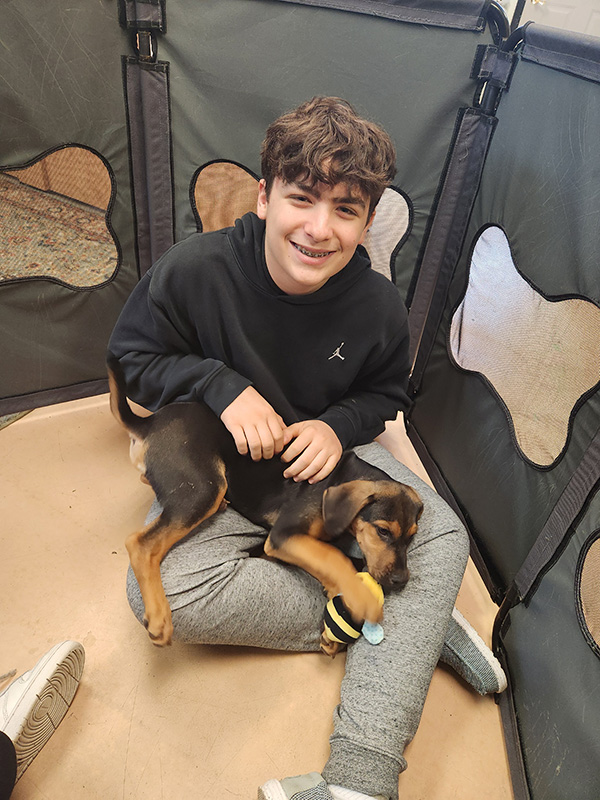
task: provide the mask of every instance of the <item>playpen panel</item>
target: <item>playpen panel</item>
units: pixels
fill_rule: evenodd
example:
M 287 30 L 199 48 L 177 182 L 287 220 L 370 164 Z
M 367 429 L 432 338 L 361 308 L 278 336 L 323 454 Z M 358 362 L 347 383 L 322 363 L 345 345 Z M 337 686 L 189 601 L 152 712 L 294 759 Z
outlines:
M 176 226 L 177 240 L 197 229 L 189 192 L 201 204 L 197 184 L 191 188 L 199 168 L 214 161 L 228 160 L 241 165 L 254 174 L 260 174 L 259 151 L 266 125 L 279 114 L 318 93 L 344 96 L 362 112 L 384 126 L 393 136 L 398 152 L 398 172 L 395 184 L 406 196 L 410 210 L 407 230 L 399 237 L 393 267 L 397 283 L 406 297 L 419 254 L 460 106 L 470 105 L 477 86 L 469 75 L 477 43 L 492 41 L 490 30 L 475 29 L 487 3 L 466 1 L 470 29 L 436 27 L 371 16 L 371 3 L 335 3 L 336 9 L 269 0 L 205 0 L 199 17 L 196 3 L 189 0 L 168 6 L 168 34 L 159 41 L 159 56 L 170 63 Z M 381 7 L 394 8 L 398 18 L 404 13 L 399 5 L 382 3 Z M 422 2 L 425 9 L 436 4 Z
M 537 800 L 584 800 L 597 796 L 600 785 L 600 724 L 597 585 L 592 586 L 598 573 L 600 413 L 600 296 L 597 225 L 600 162 L 596 134 L 600 111 L 600 41 L 540 30 L 527 28 L 510 86 L 499 101 L 498 122 L 430 358 L 423 374 L 410 422 L 466 518 L 491 594 L 502 604 L 494 638 L 509 677 L 510 692 L 500 698 L 509 739 L 516 797 Z
M 509 586 L 598 428 L 600 417 L 600 318 L 597 261 L 597 203 L 600 169 L 595 133 L 600 107 L 599 84 L 521 59 L 498 109 L 498 124 L 486 161 L 479 190 L 434 347 L 415 406 L 412 423 L 455 494 L 501 594 Z
M 3 342 L 0 357 L 0 413 L 8 413 L 106 390 L 104 357 L 107 339 L 123 303 L 138 279 L 130 189 L 126 117 L 122 93 L 121 54 L 130 49 L 127 35 L 119 28 L 115 4 L 111 1 L 63 3 L 53 0 L 37 5 L 9 1 L 3 5 L 1 68 L 0 167 L 0 250 L 2 258 L 0 277 L 0 330 Z
M 505 620 L 500 638 L 509 673 L 523 758 L 532 800 L 589 800 L 598 796 L 600 785 L 600 698 L 596 689 L 600 681 L 600 652 L 597 639 L 590 634 L 587 624 L 597 620 L 597 581 L 592 591 L 588 570 L 597 574 L 597 549 L 600 515 L 600 496 L 596 493 L 575 529 L 559 560 L 547 573 L 529 603 L 516 606 Z M 587 607 L 587 619 L 582 616 L 582 596 L 596 605 L 596 612 Z
M 118 254 L 116 267 L 108 257 L 92 281 L 71 271 L 62 275 L 30 258 L 22 275 L 16 275 L 14 262 L 0 288 L 4 341 L 0 413 L 104 390 L 104 347 L 117 314 L 138 277 L 136 254 L 142 270 L 170 243 L 174 221 L 178 240 L 197 229 L 190 187 L 198 169 L 215 158 L 236 161 L 257 174 L 259 146 L 266 126 L 280 112 L 317 93 L 344 95 L 391 131 L 399 152 L 398 194 L 388 210 L 398 241 L 385 244 L 387 267 L 405 296 L 418 259 L 459 106 L 468 104 L 476 87 L 468 74 L 476 43 L 492 41 L 490 30 L 483 30 L 488 0 L 463 0 L 444 8 L 435 2 L 379 3 L 375 14 L 372 3 L 348 0 L 323 9 L 319 3 L 298 4 L 271 0 L 205 0 L 201 6 L 191 0 L 161 6 L 75 2 L 66 7 L 56 0 L 26 9 L 13 0 L 5 5 L 3 19 L 3 84 L 0 167 L 13 171 L 33 167 L 28 186 L 96 208 L 107 184 L 96 193 L 95 178 L 56 184 L 54 167 L 61 149 L 76 145 L 101 157 L 109 172 L 112 190 L 105 223 Z M 132 203 L 127 133 L 131 140 L 136 188 Z M 171 153 L 173 158 L 175 221 L 170 217 Z M 154 10 L 168 11 L 168 27 L 151 18 Z M 123 104 L 123 85 L 131 102 L 126 113 Z M 27 313 L 29 336 L 19 335 Z M 156 171 L 158 150 L 163 168 L 160 178 Z

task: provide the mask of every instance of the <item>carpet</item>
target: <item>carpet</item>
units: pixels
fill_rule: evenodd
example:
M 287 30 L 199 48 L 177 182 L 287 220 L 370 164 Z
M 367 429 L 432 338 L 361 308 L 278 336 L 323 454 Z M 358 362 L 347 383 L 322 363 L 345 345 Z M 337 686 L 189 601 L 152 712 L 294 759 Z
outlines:
M 52 278 L 76 287 L 90 287 L 103 283 L 113 275 L 117 266 L 118 254 L 115 242 L 106 225 L 106 212 L 78 202 L 65 196 L 42 191 L 23 184 L 16 178 L 0 173 L 0 281 L 29 278 Z

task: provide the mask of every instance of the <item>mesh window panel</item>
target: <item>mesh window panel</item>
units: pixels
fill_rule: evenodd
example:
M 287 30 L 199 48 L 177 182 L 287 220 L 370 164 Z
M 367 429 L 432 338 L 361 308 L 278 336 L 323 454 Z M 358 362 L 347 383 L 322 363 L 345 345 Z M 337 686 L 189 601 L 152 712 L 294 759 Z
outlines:
M 578 585 L 577 590 L 578 612 L 583 631 L 586 639 L 596 654 L 600 656 L 600 593 L 597 589 L 600 585 L 600 533 L 596 532 L 582 551 L 578 568 Z
M 100 157 L 86 148 L 68 147 L 50 153 L 30 166 L 0 171 L 0 281 L 34 278 L 50 278 L 75 287 L 90 287 L 108 281 L 117 269 L 118 253 L 115 241 L 108 226 L 108 216 L 112 193 L 112 180 L 107 167 Z
M 234 162 L 219 161 L 210 163 L 200 168 L 193 179 L 191 193 L 196 220 L 199 227 L 204 232 L 216 230 L 233 225 L 236 219 L 251 211 L 256 211 L 258 192 L 258 178 Z
M 600 381 L 600 310 L 591 302 L 579 298 L 547 299 L 521 276 L 514 264 L 509 243 L 504 232 L 498 226 L 489 226 L 477 237 L 472 254 L 467 291 L 453 317 L 450 334 L 451 353 L 462 369 L 483 374 L 498 393 L 510 415 L 518 445 L 525 457 L 538 466 L 547 466 L 556 460 L 566 445 L 570 418 L 580 399 Z
M 412 205 L 406 195 L 394 189 L 387 188 L 384 192 L 377 206 L 374 221 L 365 238 L 364 244 L 372 263 L 372 267 L 386 277 L 395 280 L 393 268 L 395 258 L 411 230 L 412 218 Z

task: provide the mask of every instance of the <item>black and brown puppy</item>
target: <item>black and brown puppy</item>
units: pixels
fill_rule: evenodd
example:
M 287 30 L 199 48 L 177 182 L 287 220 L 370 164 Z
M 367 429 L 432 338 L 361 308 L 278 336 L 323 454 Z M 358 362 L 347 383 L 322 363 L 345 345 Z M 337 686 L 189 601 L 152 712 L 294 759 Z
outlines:
M 126 545 L 145 607 L 145 624 L 154 645 L 169 645 L 172 634 L 171 612 L 161 583 L 160 564 L 168 549 L 229 502 L 242 516 L 270 530 L 264 546 L 265 554 L 302 568 L 321 582 L 329 597 L 341 594 L 352 615 L 358 620 L 380 621 L 382 611 L 372 594 L 358 576 L 352 561 L 331 543 L 347 531 L 355 536 L 365 558 L 368 572 L 383 586 L 403 586 L 408 579 L 406 551 L 422 510 L 422 501 L 412 488 L 391 479 L 387 474 L 358 458 L 353 452 L 345 452 L 329 477 L 314 485 L 282 478 L 283 467 L 279 459 L 256 461 L 238 454 L 233 439 L 216 415 L 202 402 L 173 403 L 146 417 L 137 416 L 128 404 L 118 363 L 109 364 L 110 401 L 112 413 L 130 434 L 130 458 L 153 489 L 164 511 L 155 521 L 127 538 Z

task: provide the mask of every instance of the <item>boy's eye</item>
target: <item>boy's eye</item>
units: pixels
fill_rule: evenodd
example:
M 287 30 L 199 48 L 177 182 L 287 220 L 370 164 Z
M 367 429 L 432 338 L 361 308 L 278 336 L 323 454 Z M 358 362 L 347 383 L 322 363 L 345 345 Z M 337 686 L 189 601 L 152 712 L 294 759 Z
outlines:
M 357 216 L 357 213 L 355 209 L 351 207 L 344 206 L 339 208 L 340 213 L 341 213 L 345 216 L 353 217 Z

